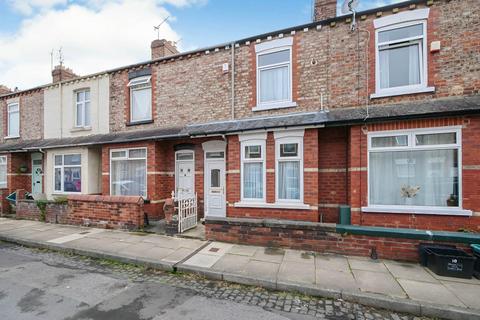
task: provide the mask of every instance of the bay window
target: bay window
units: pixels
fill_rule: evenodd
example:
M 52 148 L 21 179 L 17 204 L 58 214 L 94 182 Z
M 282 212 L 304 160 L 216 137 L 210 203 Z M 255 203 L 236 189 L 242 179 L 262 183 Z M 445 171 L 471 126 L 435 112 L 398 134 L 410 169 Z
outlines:
M 75 127 L 80 128 L 89 127 L 91 124 L 90 117 L 91 119 L 90 112 L 90 90 L 85 89 L 83 90 L 76 91 L 75 95 L 76 99 L 75 108 Z
M 120 195 L 139 196 L 146 197 L 147 193 L 146 183 L 147 181 L 147 150 L 144 148 L 137 148 L 135 149 L 122 149 L 112 150 L 110 154 L 110 165 L 111 169 L 110 182 L 110 191 L 111 195 Z
M 152 120 L 152 97 L 151 76 L 143 76 L 132 79 L 128 84 L 130 90 L 130 122 L 132 123 Z
M 81 183 L 82 179 L 81 174 L 81 154 L 66 154 L 64 155 L 54 155 L 54 191 L 64 193 L 77 193 L 81 192 Z
M 241 173 L 241 177 L 242 201 L 247 201 L 251 200 L 259 202 L 265 202 L 266 171 L 265 166 L 266 159 L 265 150 L 265 139 L 260 139 L 258 140 L 249 140 L 241 142 L 241 160 L 242 164 Z
M 459 128 L 443 128 L 428 130 L 422 129 L 397 132 L 390 132 L 370 133 L 368 146 L 369 160 L 368 170 L 369 192 L 368 199 L 369 207 L 411 208 L 415 210 L 430 209 L 461 209 L 461 133 Z
M 292 202 L 303 203 L 303 131 L 299 132 L 289 132 L 275 132 L 276 165 L 276 196 L 277 202 Z
M 0 188 L 6 188 L 7 186 L 7 156 L 0 156 Z
M 20 133 L 20 118 L 19 103 L 11 103 L 7 105 L 7 127 L 8 131 L 7 133 L 8 137 L 19 137 Z
M 256 45 L 257 85 L 257 105 L 253 110 L 262 110 L 274 108 L 291 107 L 296 105 L 292 101 L 292 38 L 284 38 Z

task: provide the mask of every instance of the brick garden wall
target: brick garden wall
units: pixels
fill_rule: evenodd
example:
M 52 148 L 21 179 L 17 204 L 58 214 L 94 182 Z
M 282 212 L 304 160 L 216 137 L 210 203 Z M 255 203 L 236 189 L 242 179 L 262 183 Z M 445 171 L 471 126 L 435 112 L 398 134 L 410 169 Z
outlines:
M 47 202 L 46 207 L 45 222 L 88 226 L 115 229 L 130 229 L 135 230 L 143 227 L 144 223 L 144 219 L 143 200 L 139 197 L 123 197 L 107 196 L 85 195 L 72 195 L 68 197 L 68 204 L 63 203 Z M 36 201 L 30 200 L 18 200 L 16 207 L 16 217 L 20 219 L 25 219 L 41 221 L 41 212 L 37 205 Z
M 251 219 L 218 219 L 212 220 L 206 219 L 206 239 L 210 240 L 273 247 L 283 247 L 301 250 L 359 256 L 370 256 L 374 247 L 379 258 L 406 261 L 418 261 L 418 244 L 423 243 L 430 243 L 428 241 L 356 235 L 343 235 L 335 232 L 335 225 L 315 223 Z M 470 251 L 468 247 L 463 244 L 455 244 L 460 248 Z

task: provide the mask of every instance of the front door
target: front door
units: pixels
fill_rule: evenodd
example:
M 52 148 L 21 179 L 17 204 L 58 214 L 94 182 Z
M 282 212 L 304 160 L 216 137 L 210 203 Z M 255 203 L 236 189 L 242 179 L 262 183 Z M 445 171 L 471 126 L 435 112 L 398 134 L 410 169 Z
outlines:
M 194 155 L 193 151 L 178 151 L 176 154 L 176 170 L 175 174 L 176 178 L 176 197 L 180 199 L 185 198 L 189 198 L 193 197 L 195 192 L 194 183 L 195 172 L 194 163 Z
M 208 216 L 225 217 L 226 210 L 225 187 L 225 165 L 224 160 L 208 160 L 207 158 L 207 163 L 206 167 L 207 171 L 206 192 L 207 196 L 206 211 L 206 215 Z
M 42 158 L 43 158 L 42 154 L 40 154 L 34 153 L 36 154 L 32 154 L 32 194 L 39 194 L 43 193 L 43 162 Z

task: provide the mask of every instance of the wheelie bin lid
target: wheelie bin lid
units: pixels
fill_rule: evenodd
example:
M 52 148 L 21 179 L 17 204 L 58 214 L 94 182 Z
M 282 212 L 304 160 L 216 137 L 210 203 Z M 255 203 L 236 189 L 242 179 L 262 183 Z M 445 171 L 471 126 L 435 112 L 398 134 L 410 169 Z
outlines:
M 480 244 L 471 244 L 471 246 L 474 252 L 478 254 L 480 254 Z

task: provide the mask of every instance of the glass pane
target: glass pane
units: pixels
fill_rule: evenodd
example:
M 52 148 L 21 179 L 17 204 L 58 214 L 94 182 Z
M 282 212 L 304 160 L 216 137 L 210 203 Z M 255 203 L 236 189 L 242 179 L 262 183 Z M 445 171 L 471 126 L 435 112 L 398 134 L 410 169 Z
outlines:
M 7 180 L 7 168 L 6 164 L 1 164 L 0 167 L 0 188 L 6 188 Z
M 129 158 L 145 158 L 146 156 L 146 150 L 144 149 L 131 149 L 133 150 L 129 150 Z
M 272 53 L 259 55 L 258 57 L 258 61 L 259 67 L 261 67 L 274 64 L 283 63 L 288 63 L 290 60 L 290 50 L 288 49 L 286 50 L 280 51 Z
M 64 165 L 80 165 L 81 163 L 81 155 L 79 154 L 76 154 L 72 155 L 65 155 L 64 158 Z
M 287 199 L 300 200 L 300 165 L 299 161 L 283 161 L 278 164 L 279 173 L 278 184 L 279 182 L 278 190 L 278 195 L 280 199 Z
M 76 106 L 76 126 L 83 126 L 83 117 L 84 113 L 83 109 L 83 105 L 82 103 L 78 103 Z
M 63 156 L 61 155 L 56 155 L 55 158 L 55 165 L 62 165 L 63 163 Z
M 15 103 L 16 104 L 10 104 L 8 107 L 9 112 L 14 112 L 19 111 L 19 104 Z
M 420 50 L 420 43 L 416 43 L 400 47 L 379 50 L 380 82 L 380 88 L 387 88 L 410 85 L 420 84 L 420 58 L 419 54 Z
M 263 198 L 263 163 L 244 163 L 243 184 L 243 194 L 244 198 L 253 199 L 259 199 Z
M 146 159 L 140 160 L 120 160 L 111 162 L 112 171 L 111 184 L 111 195 L 124 195 L 141 196 L 146 197 Z
M 1 156 L 0 159 L 0 164 L 6 164 L 7 160 L 8 159 L 4 156 Z
M 220 187 L 220 169 L 212 169 L 211 172 L 210 183 L 212 188 L 216 188 Z
M 84 112 L 84 125 L 86 126 L 90 126 L 91 124 L 90 107 L 90 102 L 85 102 L 84 109 L 85 109 Z
M 78 92 L 77 93 L 77 102 L 83 102 L 85 99 L 85 93 L 84 91 L 80 91 Z
M 370 154 L 370 204 L 380 205 L 435 206 L 458 206 L 459 192 L 458 150 L 417 150 L 419 151 L 383 152 Z
M 131 117 L 131 121 L 135 121 L 150 120 L 151 118 L 151 88 L 145 88 L 147 89 L 135 90 L 131 91 L 132 96 Z
M 253 146 L 245 146 L 245 158 L 248 159 L 256 159 L 261 158 L 261 147 L 260 145 L 257 145 Z
M 38 165 L 36 166 L 41 165 L 42 165 L 42 160 L 32 160 L 32 165 Z
M 298 156 L 298 144 L 296 143 L 289 143 L 287 144 L 281 144 L 280 147 L 280 156 L 283 157 L 287 157 Z
M 90 91 L 88 90 L 86 91 L 85 92 L 85 100 L 88 101 L 90 100 Z
M 81 192 L 81 167 L 67 167 L 65 168 L 64 169 L 64 192 Z
M 207 152 L 206 154 L 206 158 L 224 158 L 224 152 Z
M 455 144 L 456 142 L 456 135 L 455 131 L 450 133 L 425 134 L 416 135 L 416 144 L 419 145 L 428 145 L 449 144 Z
M 386 31 L 379 32 L 378 37 L 380 43 L 410 38 L 423 35 L 423 24 L 416 24 L 418 25 L 414 25 L 395 29 Z
M 19 113 L 17 110 L 16 112 L 10 113 L 9 114 L 9 119 L 8 126 L 9 124 L 8 131 L 8 135 L 11 136 L 19 136 Z
M 371 141 L 371 145 L 373 148 L 390 147 L 408 146 L 408 136 L 406 135 L 403 135 L 399 136 L 377 137 L 372 137 Z
M 112 151 L 112 158 L 122 158 L 126 157 L 126 151 Z
M 177 156 L 177 160 L 193 160 L 193 153 L 177 153 L 176 158 Z
M 61 168 L 55 168 L 54 189 L 56 191 L 62 191 L 61 188 Z
M 283 66 L 270 69 L 260 71 L 260 102 L 262 103 L 280 101 L 285 101 L 290 99 L 290 83 L 289 66 Z

